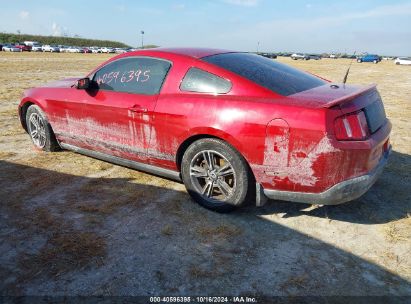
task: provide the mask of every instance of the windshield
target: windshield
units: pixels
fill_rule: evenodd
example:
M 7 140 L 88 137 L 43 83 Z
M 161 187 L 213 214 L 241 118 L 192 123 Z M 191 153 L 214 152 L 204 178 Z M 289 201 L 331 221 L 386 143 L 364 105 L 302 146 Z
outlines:
M 286 96 L 314 88 L 325 84 L 325 81 L 312 75 L 289 66 L 264 57 L 253 54 L 245 53 L 226 53 L 224 54 L 219 54 L 206 57 L 203 57 L 202 60 L 228 70 L 245 78 L 276 93 Z

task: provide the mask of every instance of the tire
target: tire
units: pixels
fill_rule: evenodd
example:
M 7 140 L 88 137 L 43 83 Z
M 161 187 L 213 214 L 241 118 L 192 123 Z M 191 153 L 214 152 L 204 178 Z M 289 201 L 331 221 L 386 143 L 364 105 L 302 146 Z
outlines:
M 235 209 L 246 201 L 247 193 L 250 187 L 251 176 L 245 159 L 231 146 L 227 143 L 221 140 L 212 138 L 205 138 L 197 141 L 190 145 L 183 155 L 181 166 L 181 170 L 183 181 L 189 194 L 197 203 L 206 208 L 217 212 L 224 213 L 229 212 Z
M 376 60 L 374 60 L 373 63 L 376 64 L 379 62 Z
M 357 62 L 360 63 L 363 61 L 360 59 L 358 59 Z
M 57 151 L 61 149 L 57 141 L 54 133 L 43 111 L 36 105 L 31 105 L 27 110 L 25 120 L 26 118 L 26 125 L 27 131 L 36 149 L 50 152 Z
M 396 62 L 396 65 L 400 65 L 400 63 L 398 62 Z

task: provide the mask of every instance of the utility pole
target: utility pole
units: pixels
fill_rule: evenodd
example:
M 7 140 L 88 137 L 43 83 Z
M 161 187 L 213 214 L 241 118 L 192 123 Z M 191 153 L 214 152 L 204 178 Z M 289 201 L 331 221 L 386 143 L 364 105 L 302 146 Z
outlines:
M 145 48 L 144 47 L 144 34 L 145 34 L 144 30 L 141 30 L 141 49 Z
M 259 48 L 260 42 L 258 40 L 257 45 L 257 55 L 259 52 Z

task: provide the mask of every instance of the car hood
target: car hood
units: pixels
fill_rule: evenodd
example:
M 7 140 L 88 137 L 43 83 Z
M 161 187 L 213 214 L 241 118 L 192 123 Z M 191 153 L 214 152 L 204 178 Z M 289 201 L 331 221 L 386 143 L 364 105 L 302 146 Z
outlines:
M 75 84 L 78 79 L 83 78 L 80 76 L 78 77 L 74 77 L 62 79 L 63 80 L 54 81 L 47 83 L 41 87 L 58 88 L 65 88 L 70 87 Z

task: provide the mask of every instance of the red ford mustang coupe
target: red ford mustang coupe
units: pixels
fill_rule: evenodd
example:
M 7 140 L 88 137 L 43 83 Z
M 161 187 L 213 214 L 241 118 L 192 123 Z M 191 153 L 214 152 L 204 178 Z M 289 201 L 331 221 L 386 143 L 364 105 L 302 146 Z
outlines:
M 53 151 L 63 148 L 111 162 L 184 182 L 189 194 L 202 206 L 220 212 L 229 211 L 251 199 L 261 206 L 267 198 L 314 204 L 338 204 L 358 198 L 372 186 L 382 171 L 391 149 L 389 142 L 391 124 L 386 117 L 382 101 L 375 85 L 363 86 L 336 84 L 264 57 L 252 54 L 209 49 L 164 49 L 159 48 L 125 53 L 112 58 L 95 69 L 84 78 L 72 78 L 51 83 L 41 87 L 27 90 L 19 106 L 21 123 L 38 149 Z

